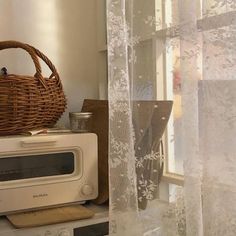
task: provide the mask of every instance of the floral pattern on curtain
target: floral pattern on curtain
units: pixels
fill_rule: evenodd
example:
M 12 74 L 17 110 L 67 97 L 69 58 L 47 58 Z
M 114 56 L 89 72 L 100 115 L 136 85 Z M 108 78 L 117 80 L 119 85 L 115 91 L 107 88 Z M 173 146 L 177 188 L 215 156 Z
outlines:
M 109 150 L 110 204 L 110 235 L 170 235 L 205 236 L 218 235 L 231 236 L 236 235 L 236 147 L 235 143 L 236 121 L 236 1 L 232 0 L 145 0 L 107 0 L 108 63 L 109 73 Z M 152 123 L 153 114 L 160 109 L 159 99 L 166 100 L 170 98 L 174 101 L 172 117 L 169 122 L 174 126 L 173 137 L 169 144 L 173 143 L 173 152 L 166 153 L 173 156 L 177 161 L 180 156 L 184 161 L 184 187 L 176 190 L 176 197 L 168 202 L 162 201 L 160 183 L 162 173 L 163 155 L 160 148 L 160 136 L 157 141 L 153 128 L 159 125 Z M 169 117 L 167 113 L 158 119 L 167 122 Z M 146 101 L 152 101 L 151 105 L 144 109 Z M 140 122 L 144 116 L 145 123 Z

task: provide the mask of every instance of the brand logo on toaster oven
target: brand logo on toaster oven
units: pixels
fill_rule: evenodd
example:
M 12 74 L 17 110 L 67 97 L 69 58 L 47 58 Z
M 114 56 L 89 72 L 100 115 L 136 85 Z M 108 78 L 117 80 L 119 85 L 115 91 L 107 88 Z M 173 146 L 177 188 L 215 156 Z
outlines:
M 34 198 L 40 198 L 47 197 L 49 195 L 46 193 L 42 193 L 38 194 L 34 194 L 33 197 Z

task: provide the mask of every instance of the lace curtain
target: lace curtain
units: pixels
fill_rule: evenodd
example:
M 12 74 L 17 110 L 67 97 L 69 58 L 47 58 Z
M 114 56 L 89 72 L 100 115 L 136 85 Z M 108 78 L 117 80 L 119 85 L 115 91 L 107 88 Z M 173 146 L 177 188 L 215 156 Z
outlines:
M 114 0 L 107 0 L 108 63 L 109 87 L 109 166 L 110 188 L 110 235 L 151 235 L 226 236 L 236 235 L 236 147 L 235 143 L 236 125 L 236 72 L 236 1 L 232 0 Z M 163 158 L 175 159 L 178 165 L 184 159 L 184 188 L 176 190 L 176 197 L 161 197 L 161 180 L 163 164 Z M 169 124 L 167 138 L 163 138 L 164 144 L 164 157 L 160 141 L 169 118 L 171 103 L 168 99 L 174 101 Z

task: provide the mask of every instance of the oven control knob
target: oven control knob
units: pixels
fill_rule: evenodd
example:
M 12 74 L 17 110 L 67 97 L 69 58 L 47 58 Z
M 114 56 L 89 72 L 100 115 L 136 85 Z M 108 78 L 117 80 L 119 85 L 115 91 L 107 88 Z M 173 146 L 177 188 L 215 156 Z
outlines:
M 63 230 L 59 232 L 58 235 L 59 236 L 71 236 L 70 232 L 67 230 Z
M 88 196 L 92 194 L 93 192 L 93 187 L 91 185 L 87 184 L 85 184 L 84 186 L 83 184 L 81 191 L 83 195 Z

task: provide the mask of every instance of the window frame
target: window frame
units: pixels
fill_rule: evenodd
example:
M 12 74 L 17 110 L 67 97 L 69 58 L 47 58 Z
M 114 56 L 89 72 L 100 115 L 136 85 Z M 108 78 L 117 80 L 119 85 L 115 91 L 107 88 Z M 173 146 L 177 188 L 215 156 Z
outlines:
M 198 12 L 199 18 L 197 21 L 197 27 L 199 32 L 207 31 L 231 25 L 233 21 L 236 17 L 236 11 L 232 11 L 221 13 L 216 15 L 208 16 L 202 16 L 202 0 L 199 0 Z M 166 27 L 165 19 L 166 17 L 166 11 L 165 0 L 155 0 L 156 4 L 161 4 L 160 8 L 162 20 L 162 28 L 155 31 L 155 35 L 152 39 L 155 46 L 154 55 L 158 49 L 158 43 L 165 43 L 167 38 L 170 39 L 175 38 L 179 36 L 179 29 L 178 25 L 173 27 Z M 169 158 L 169 152 L 168 154 L 169 149 L 168 145 L 170 141 L 168 141 L 168 128 L 163 136 L 164 150 L 165 155 L 164 162 L 164 168 L 162 181 L 171 184 L 182 186 L 184 185 L 184 174 L 179 174 L 176 172 L 171 172 L 169 164 L 170 159 Z M 167 67 L 166 63 L 167 59 L 166 57 L 167 53 L 164 49 L 161 58 L 156 59 L 156 71 L 161 71 L 162 76 L 156 77 L 157 89 L 157 99 L 166 100 L 167 98 L 167 73 L 166 75 Z

